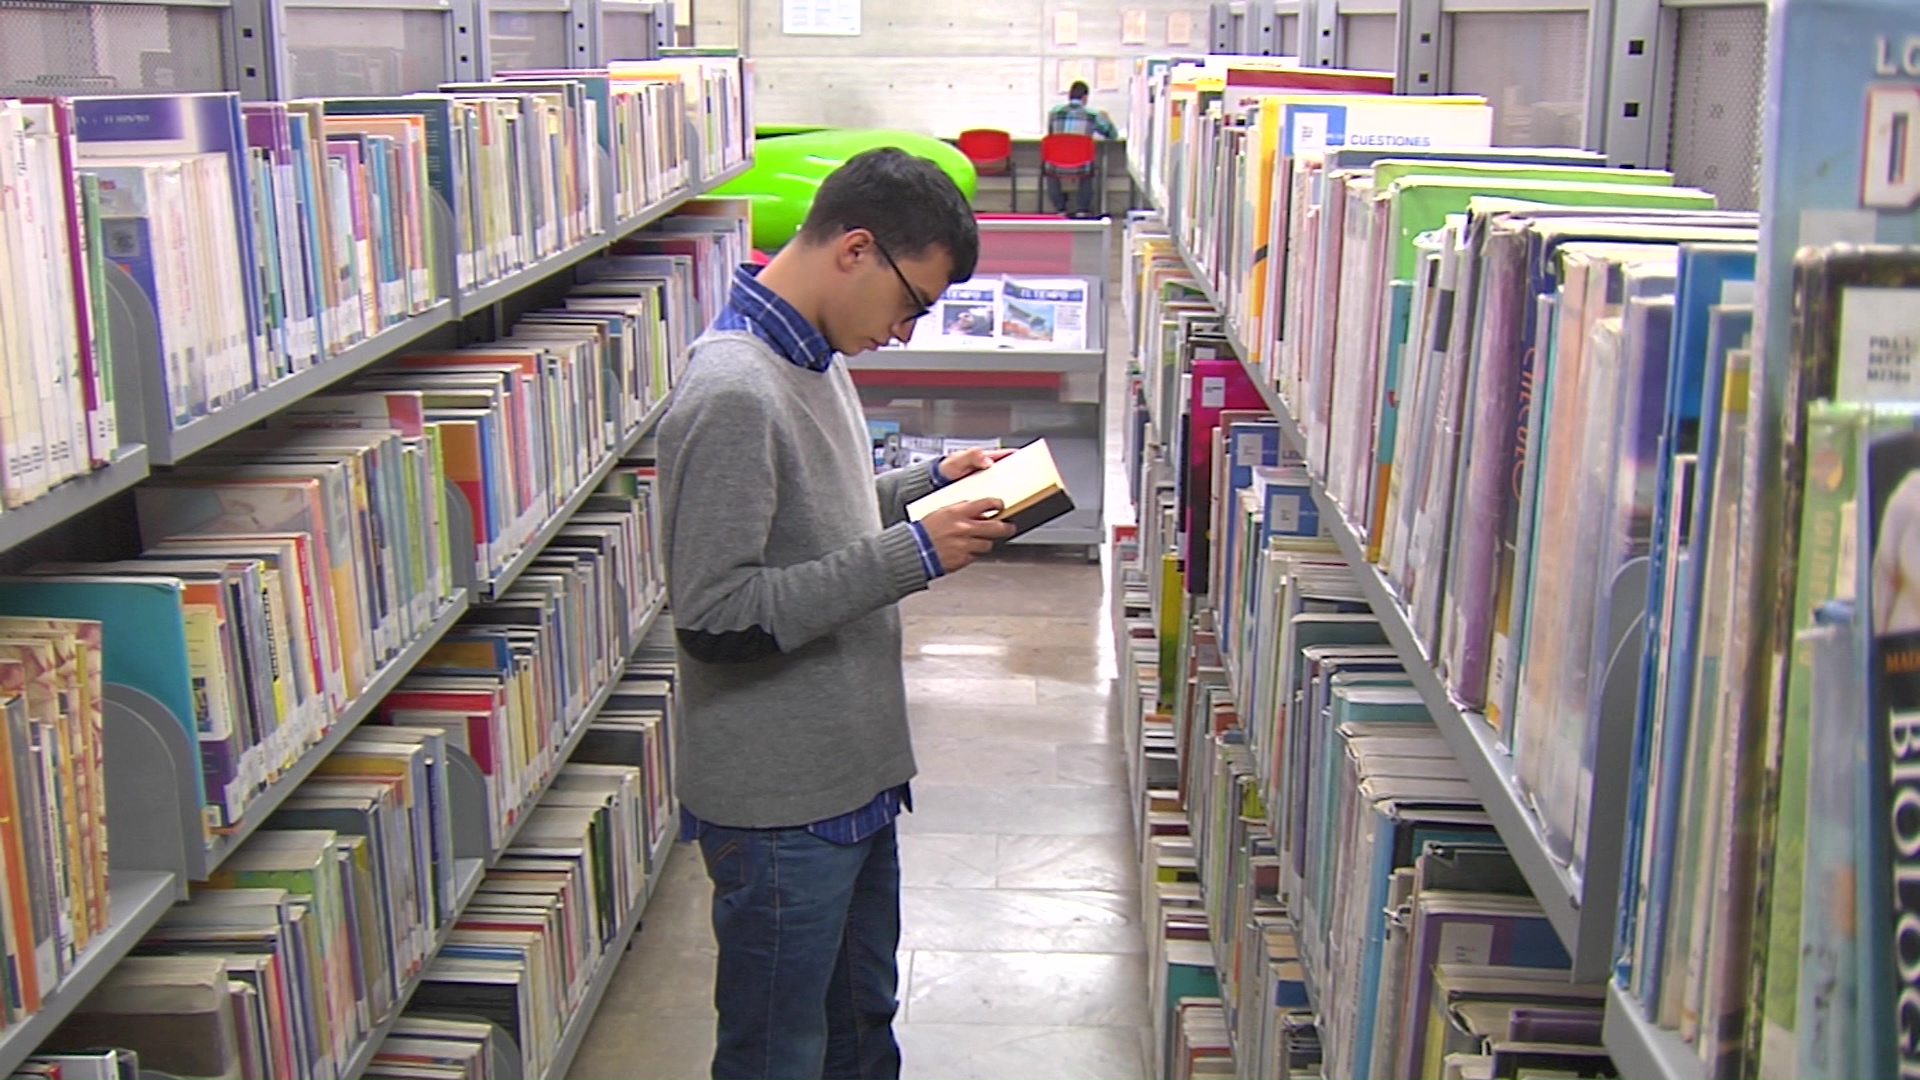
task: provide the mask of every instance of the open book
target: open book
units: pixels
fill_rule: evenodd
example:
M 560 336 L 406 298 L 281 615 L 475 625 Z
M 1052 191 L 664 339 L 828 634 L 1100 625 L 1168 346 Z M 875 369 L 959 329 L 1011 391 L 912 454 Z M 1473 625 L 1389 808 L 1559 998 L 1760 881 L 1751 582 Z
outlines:
M 908 519 L 918 521 L 941 507 L 984 498 L 997 498 L 1005 505 L 998 518 L 1014 524 L 1017 536 L 1071 511 L 1075 506 L 1044 438 L 1040 439 L 999 460 L 991 467 L 969 475 L 907 505 Z

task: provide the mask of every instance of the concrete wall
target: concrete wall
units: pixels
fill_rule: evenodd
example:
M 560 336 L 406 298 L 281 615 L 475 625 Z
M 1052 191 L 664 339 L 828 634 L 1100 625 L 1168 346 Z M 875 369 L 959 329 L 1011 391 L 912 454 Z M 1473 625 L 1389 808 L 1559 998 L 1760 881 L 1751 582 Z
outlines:
M 741 34 L 746 0 L 685 0 L 692 4 L 694 43 L 702 47 L 740 48 L 742 44 Z
M 1127 104 L 1126 78 L 1134 55 L 1205 51 L 1207 5 L 1195 0 L 864 0 L 859 36 L 801 36 L 782 33 L 782 0 L 746 0 L 745 48 L 756 64 L 756 119 L 765 122 L 894 128 L 949 137 L 969 127 L 998 127 L 1022 136 L 1041 133 L 1047 108 L 1064 100 L 1065 83 L 1077 75 L 1094 87 L 1092 100 L 1124 127 Z M 1168 45 L 1168 15 L 1177 11 L 1189 19 L 1193 45 Z M 1124 16 L 1129 9 L 1144 13 L 1145 43 L 1122 45 Z M 1064 13 L 1078 20 L 1074 44 L 1055 43 L 1056 17 Z M 1104 60 L 1113 89 L 1100 89 Z

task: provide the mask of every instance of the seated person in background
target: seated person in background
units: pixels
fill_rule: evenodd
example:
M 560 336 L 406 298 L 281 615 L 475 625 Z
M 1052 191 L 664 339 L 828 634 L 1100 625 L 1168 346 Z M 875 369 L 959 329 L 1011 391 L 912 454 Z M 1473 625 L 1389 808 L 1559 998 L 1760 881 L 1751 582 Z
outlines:
M 1085 81 L 1076 81 L 1070 85 L 1067 102 L 1052 109 L 1048 118 L 1048 134 L 1068 133 L 1116 139 L 1118 131 L 1102 111 L 1087 104 L 1090 88 Z M 1067 201 L 1061 180 L 1062 176 L 1079 177 L 1074 213 L 1078 216 L 1091 215 L 1095 191 L 1094 168 L 1090 165 L 1076 170 L 1059 170 L 1051 166 L 1045 166 L 1047 188 L 1055 213 L 1067 213 Z

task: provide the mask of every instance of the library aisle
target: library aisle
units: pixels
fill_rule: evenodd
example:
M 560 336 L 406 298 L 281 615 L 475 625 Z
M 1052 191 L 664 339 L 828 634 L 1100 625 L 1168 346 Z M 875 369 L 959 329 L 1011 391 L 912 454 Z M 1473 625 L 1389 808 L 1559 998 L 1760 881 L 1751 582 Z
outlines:
M 1015 549 L 943 581 L 904 604 L 906 672 L 920 773 L 914 784 L 915 811 L 902 817 L 903 933 L 900 958 L 903 1076 L 926 1078 L 1143 1077 L 1150 1033 L 1137 866 L 1112 687 L 1115 667 L 1104 571 L 1081 561 L 1077 550 Z M 714 951 L 708 915 L 710 888 L 696 848 L 678 844 L 648 913 L 571 1068 L 572 1077 L 706 1076 L 713 1045 L 711 997 Z M 1125 322 L 1116 303 L 1110 312 L 1108 403 L 1123 401 Z M 1123 469 L 1109 454 L 1106 503 L 1110 516 L 1130 520 Z M 1108 446 L 1120 445 L 1117 407 L 1109 404 Z
M 1109 709 L 1110 635 L 1103 627 L 1099 569 L 1052 554 L 1015 553 L 971 569 L 906 604 L 907 673 L 921 773 L 914 783 L 915 811 L 902 817 L 903 935 L 901 950 L 903 1075 L 918 1077 L 1130 1077 L 1144 1074 L 1145 972 L 1124 770 Z M 709 887 L 695 848 L 682 844 L 572 1068 L 574 1077 L 704 1076 L 711 1053 L 713 947 L 707 912 Z

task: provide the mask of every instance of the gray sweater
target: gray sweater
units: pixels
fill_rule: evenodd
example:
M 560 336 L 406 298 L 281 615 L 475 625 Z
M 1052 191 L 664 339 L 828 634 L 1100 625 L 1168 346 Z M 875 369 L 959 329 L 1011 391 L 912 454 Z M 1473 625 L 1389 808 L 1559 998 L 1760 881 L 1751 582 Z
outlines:
M 855 810 L 916 772 L 907 720 L 898 601 L 928 584 L 904 507 L 934 487 L 929 464 L 873 476 L 869 438 L 854 384 L 840 359 L 824 374 L 790 363 L 749 333 L 721 331 L 701 337 L 659 429 L 658 469 L 661 486 L 669 598 L 679 641 L 680 719 L 676 745 L 678 798 L 702 821 L 733 827 L 796 827 Z

